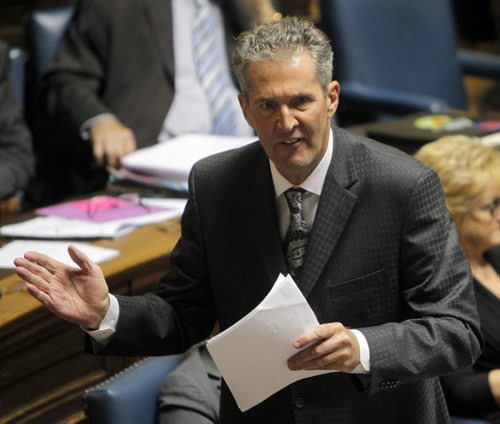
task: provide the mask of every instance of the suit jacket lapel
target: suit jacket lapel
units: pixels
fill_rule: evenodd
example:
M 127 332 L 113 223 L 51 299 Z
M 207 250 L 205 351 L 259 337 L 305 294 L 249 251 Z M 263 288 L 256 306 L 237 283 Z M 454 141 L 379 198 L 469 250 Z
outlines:
M 300 278 L 300 289 L 306 298 L 316 283 L 333 252 L 344 229 L 358 197 L 349 190 L 357 181 L 351 148 L 348 140 L 339 131 L 335 131 L 334 151 L 332 159 L 323 188 L 314 223 L 307 246 L 306 256 Z
M 173 31 L 173 24 L 172 5 L 170 0 L 141 0 L 143 3 L 147 20 L 149 23 L 153 38 L 156 43 L 157 49 L 164 67 L 167 78 L 171 80 L 173 86 L 175 72 Z
M 247 205 L 247 232 L 246 236 L 250 248 L 255 250 L 257 255 L 267 271 L 267 280 L 269 285 L 268 290 L 274 283 L 280 272 L 286 275 L 287 269 L 283 253 L 277 220 L 275 205 L 275 194 L 268 160 L 263 150 L 257 165 L 251 177 L 248 178 L 247 193 L 248 195 L 245 201 Z

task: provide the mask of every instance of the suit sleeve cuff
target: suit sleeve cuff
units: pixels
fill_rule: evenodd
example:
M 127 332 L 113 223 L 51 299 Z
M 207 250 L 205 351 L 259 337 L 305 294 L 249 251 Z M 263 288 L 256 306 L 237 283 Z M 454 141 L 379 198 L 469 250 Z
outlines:
M 87 120 L 81 125 L 80 130 L 80 135 L 83 140 L 89 140 L 90 138 L 90 128 L 94 125 L 102 121 L 111 117 L 114 117 L 114 115 L 110 113 L 104 113 L 97 115 Z

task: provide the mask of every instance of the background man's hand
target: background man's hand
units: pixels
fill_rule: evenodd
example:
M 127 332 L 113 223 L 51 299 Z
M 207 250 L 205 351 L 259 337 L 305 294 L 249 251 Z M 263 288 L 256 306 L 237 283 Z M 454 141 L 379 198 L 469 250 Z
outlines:
M 340 323 L 328 323 L 317 326 L 310 332 L 305 334 L 294 342 L 295 348 L 303 350 L 289 358 L 288 365 L 291 370 L 337 370 L 345 372 L 351 372 L 360 362 L 360 348 L 357 339 L 353 333 Z
M 69 246 L 68 251 L 73 261 L 77 264 L 79 268 L 69 266 L 40 253 L 34 252 L 27 252 L 23 258 L 18 258 L 14 261 L 17 275 L 25 281 L 28 292 L 56 315 L 70 322 L 92 329 L 98 328 L 108 309 L 109 305 L 108 287 L 100 268 L 83 253 L 73 246 Z
M 90 138 L 93 148 L 93 152 L 97 162 L 102 165 L 109 165 L 116 168 L 120 168 L 120 158 L 123 156 L 136 150 L 136 140 L 133 132 L 114 117 L 110 117 L 99 121 L 90 128 Z

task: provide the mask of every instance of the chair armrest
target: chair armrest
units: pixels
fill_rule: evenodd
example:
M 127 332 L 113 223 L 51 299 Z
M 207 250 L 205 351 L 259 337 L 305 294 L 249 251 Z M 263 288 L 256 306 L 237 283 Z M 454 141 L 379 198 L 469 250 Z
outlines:
M 466 418 L 451 416 L 451 424 L 488 424 L 488 422 L 481 419 L 470 418 Z
M 9 77 L 13 90 L 16 99 L 19 105 L 24 109 L 25 83 L 25 71 L 24 54 L 20 48 L 16 47 L 11 47 L 9 51 L 10 66 Z
M 426 111 L 434 113 L 444 112 L 450 108 L 444 101 L 434 97 L 397 90 L 379 87 L 374 87 L 358 83 L 342 82 L 340 85 L 340 92 L 341 100 L 356 103 L 360 103 L 372 109 L 376 108 L 377 113 L 395 113 L 400 114 L 421 111 Z
M 83 398 L 85 410 L 91 424 L 112 423 L 122 424 L 149 423 L 156 423 L 157 397 L 164 379 L 183 359 L 185 355 L 168 355 L 170 356 L 153 357 L 142 360 L 100 384 L 85 391 Z
M 465 74 L 500 79 L 500 56 L 491 54 L 473 52 L 464 50 L 460 50 L 458 54 L 459 61 L 463 71 Z

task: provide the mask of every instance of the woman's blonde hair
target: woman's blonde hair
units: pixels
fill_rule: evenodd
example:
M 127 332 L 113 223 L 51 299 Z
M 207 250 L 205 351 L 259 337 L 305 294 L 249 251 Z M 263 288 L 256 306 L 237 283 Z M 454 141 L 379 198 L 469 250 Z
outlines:
M 482 144 L 479 138 L 460 135 L 445 136 L 425 145 L 416 152 L 416 158 L 437 172 L 444 190 L 447 206 L 450 211 L 455 218 L 462 216 L 480 206 L 478 202 L 488 183 L 492 181 L 500 181 L 500 152 Z

